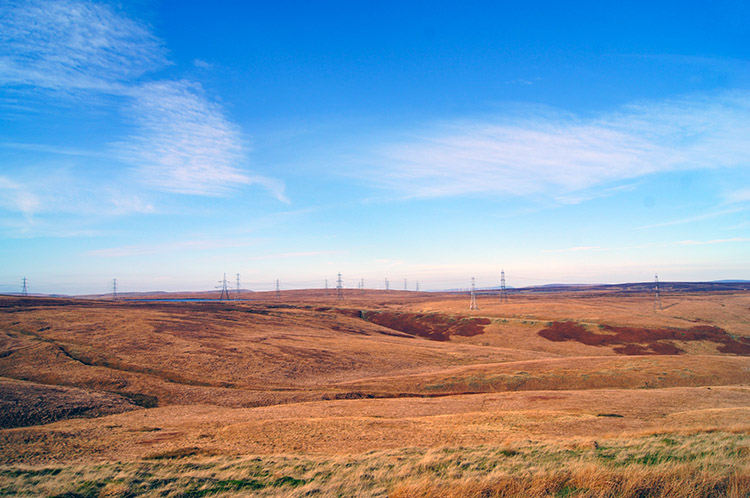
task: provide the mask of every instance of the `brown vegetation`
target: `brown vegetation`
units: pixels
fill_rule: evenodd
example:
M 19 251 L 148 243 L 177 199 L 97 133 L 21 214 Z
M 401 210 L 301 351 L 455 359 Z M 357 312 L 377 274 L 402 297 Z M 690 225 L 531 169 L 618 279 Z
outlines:
M 44 465 L 0 466 L 0 478 L 14 486 L 0 488 L 4 494 L 26 496 L 193 496 L 352 496 L 371 497 L 394 496 L 434 497 L 499 496 L 541 497 L 583 496 L 588 497 L 746 497 L 750 490 L 749 467 L 738 455 L 747 453 L 749 441 L 746 435 L 721 432 L 694 434 L 656 434 L 616 440 L 571 439 L 566 442 L 544 442 L 536 440 L 515 440 L 496 445 L 409 448 L 336 456 L 303 453 L 239 457 L 201 454 L 189 447 L 136 461 L 110 461 L 87 466 L 51 464 Z
M 750 293 L 665 295 L 665 311 L 653 311 L 651 296 L 581 293 L 514 297 L 508 304 L 480 296 L 480 310 L 469 312 L 466 296 L 388 292 L 349 293 L 343 303 L 310 290 L 283 294 L 281 300 L 255 292 L 254 301 L 187 303 L 28 298 L 0 298 L 0 461 L 0 494 L 59 496 L 206 496 L 210 495 L 309 496 L 747 496 L 750 452 Z
M 51 423 L 57 420 L 83 417 L 90 418 L 137 409 L 137 405 L 128 398 L 110 393 L 43 385 L 29 382 L 0 378 L 0 428 L 18 427 Z
M 486 318 L 470 318 L 463 316 L 447 316 L 440 314 L 419 314 L 395 312 L 376 311 L 372 312 L 361 312 L 359 316 L 368 321 L 395 330 L 437 341 L 447 341 L 452 336 L 461 336 L 470 337 L 484 333 L 484 327 L 492 322 Z
M 521 475 L 511 475 L 481 480 L 465 479 L 440 485 L 425 479 L 415 484 L 398 484 L 388 496 L 392 498 L 461 498 L 471 496 L 491 498 L 498 497 L 542 497 L 575 496 L 591 498 L 598 497 L 641 498 L 646 496 L 652 498 L 666 498 L 743 497 L 750 495 L 750 478 L 737 472 L 723 474 L 707 471 L 698 471 L 688 465 L 638 469 L 629 468 L 613 470 L 591 465 L 572 469 Z
M 742 355 L 750 355 L 750 338 L 746 337 L 733 338 L 724 330 L 718 327 L 705 325 L 692 327 L 688 329 L 664 328 L 654 329 L 604 325 L 599 326 L 604 333 L 599 334 L 590 330 L 587 326 L 573 322 L 555 322 L 538 332 L 540 336 L 552 341 L 574 341 L 593 346 L 605 346 L 618 345 L 612 350 L 619 354 L 633 355 L 656 354 L 672 355 L 685 353 L 676 343 L 695 341 L 708 342 L 718 344 L 718 352 Z

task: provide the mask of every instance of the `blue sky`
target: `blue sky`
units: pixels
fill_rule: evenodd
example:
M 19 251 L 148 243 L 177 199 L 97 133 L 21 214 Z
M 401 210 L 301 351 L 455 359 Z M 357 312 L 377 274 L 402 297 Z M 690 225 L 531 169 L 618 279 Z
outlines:
M 341 272 L 348 288 L 363 278 L 368 287 L 419 285 L 423 289 L 467 287 L 473 275 L 480 287 L 497 285 L 503 268 L 509 285 L 650 280 L 657 271 L 662 280 L 750 279 L 750 7 L 743 1 L 683 2 L 207 2 L 138 0 L 126 3 L 0 0 L 0 292 L 17 292 L 24 276 L 34 292 L 76 293 L 107 292 L 116 277 L 121 291 L 210 289 L 223 275 L 240 273 L 244 288 L 267 291 L 279 278 L 283 288 L 318 287 Z

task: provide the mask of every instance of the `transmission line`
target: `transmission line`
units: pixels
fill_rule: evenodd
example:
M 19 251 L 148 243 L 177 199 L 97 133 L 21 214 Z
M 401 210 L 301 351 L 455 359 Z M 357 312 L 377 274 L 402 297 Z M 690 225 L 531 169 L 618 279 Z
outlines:
M 339 301 L 344 301 L 342 276 L 340 272 L 338 274 L 336 289 L 337 287 L 337 300 Z
M 501 281 L 500 298 L 500 302 L 508 302 L 508 299 L 506 287 L 505 274 L 504 270 L 501 270 Z
M 220 300 L 226 299 L 229 300 L 230 298 L 228 288 L 228 283 L 226 277 L 226 273 L 224 273 L 223 279 L 218 283 L 222 284 L 221 289 Z
M 478 310 L 478 306 L 477 305 L 475 292 L 476 288 L 475 283 L 475 279 L 476 278 L 472 277 L 471 290 L 471 295 L 470 310 Z

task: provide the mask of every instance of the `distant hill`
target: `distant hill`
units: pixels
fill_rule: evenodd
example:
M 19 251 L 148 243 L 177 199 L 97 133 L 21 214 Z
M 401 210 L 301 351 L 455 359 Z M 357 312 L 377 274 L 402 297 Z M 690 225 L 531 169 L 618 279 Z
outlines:
M 645 282 L 606 284 L 565 284 L 557 283 L 520 287 L 507 286 L 506 290 L 510 293 L 598 292 L 616 292 L 627 293 L 650 292 L 654 291 L 654 281 Z M 750 280 L 736 279 L 726 279 L 706 282 L 676 282 L 660 281 L 659 285 L 661 292 L 700 292 L 723 291 L 750 291 Z M 132 292 L 118 292 L 118 298 L 126 300 L 155 299 L 219 299 L 221 290 L 211 290 L 209 291 L 154 291 Z M 35 294 L 29 294 L 29 297 L 44 297 L 98 299 L 112 299 L 112 293 L 81 295 L 74 296 L 59 294 Z M 478 288 L 476 292 L 480 294 L 496 293 L 500 291 L 500 286 Z M 469 288 L 454 288 L 429 292 L 464 293 L 469 292 Z M 282 291 L 286 294 L 293 293 L 306 293 L 318 289 L 301 289 L 293 291 Z M 241 289 L 241 296 L 256 294 L 253 290 Z M 236 299 L 236 290 L 230 289 L 230 296 Z M 20 296 L 20 293 L 2 293 L 7 296 Z M 273 291 L 265 291 L 269 294 Z
M 167 291 L 117 292 L 118 299 L 125 300 L 158 299 L 219 299 L 221 295 L 221 290 L 212 290 L 208 291 Z M 75 296 L 86 299 L 112 299 L 112 292 L 107 294 L 87 295 Z M 240 289 L 242 295 L 254 293 L 253 291 L 246 289 Z M 230 296 L 234 297 L 236 293 L 236 289 L 229 289 Z
M 655 286 L 654 282 L 642 282 L 638 283 L 602 284 L 575 284 L 571 285 L 561 284 L 528 287 L 513 289 L 513 292 L 533 293 L 538 292 L 559 292 L 582 291 L 598 291 L 631 293 L 644 292 L 652 292 Z M 741 280 L 733 281 L 695 282 L 659 282 L 659 289 L 663 292 L 698 292 L 721 291 L 735 291 L 750 290 L 750 281 Z
M 508 293 L 544 293 L 567 292 L 610 292 L 629 293 L 650 292 L 654 291 L 654 282 L 638 282 L 636 283 L 601 284 L 548 284 L 524 287 L 507 287 Z M 739 291 L 750 290 L 750 280 L 722 280 L 706 282 L 659 282 L 660 292 L 702 292 L 725 291 Z M 500 287 L 491 287 L 477 290 L 479 294 L 500 292 Z M 468 289 L 457 289 L 452 292 L 468 292 Z

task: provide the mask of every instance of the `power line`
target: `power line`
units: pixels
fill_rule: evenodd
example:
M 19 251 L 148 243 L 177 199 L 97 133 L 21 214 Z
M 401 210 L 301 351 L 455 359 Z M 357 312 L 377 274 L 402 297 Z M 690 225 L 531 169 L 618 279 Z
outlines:
M 365 289 L 364 278 L 361 278 L 360 282 L 360 286 L 361 294 L 363 294 L 365 293 Z
M 238 272 L 236 275 L 236 299 L 240 299 L 241 292 L 240 279 L 240 275 Z
M 281 300 L 280 285 L 279 279 L 276 279 L 276 286 L 275 290 L 276 300 Z
M 657 306 L 661 311 L 662 307 L 660 296 L 659 283 L 658 278 L 658 274 L 655 274 L 654 303 L 654 310 L 658 309 L 657 308 Z
M 325 279 L 325 288 L 324 295 L 327 296 L 329 295 L 329 290 L 328 279 Z
M 385 290 L 388 291 L 389 289 L 389 282 L 387 278 L 385 278 Z
M 500 298 L 500 302 L 508 302 L 508 299 L 506 287 L 506 283 L 504 270 L 501 270 L 501 281 Z
M 418 292 L 420 291 L 419 287 L 419 283 L 417 280 L 415 286 L 415 291 Z
M 222 284 L 221 289 L 220 300 L 226 299 L 229 300 L 230 298 L 228 290 L 228 285 L 226 277 L 226 273 L 224 273 L 223 279 L 218 283 Z
M 471 297 L 470 310 L 478 310 L 475 293 L 476 288 L 475 283 L 475 279 L 476 278 L 472 277 L 471 288 Z
M 116 300 L 117 298 L 117 280 L 115 277 L 113 280 L 113 300 Z
M 408 291 L 407 283 L 407 279 L 405 277 L 404 282 L 404 291 Z
M 340 272 L 338 274 L 336 289 L 337 287 L 337 300 L 340 301 L 344 300 L 342 276 Z
M 21 295 L 24 296 L 28 296 L 28 291 L 27 287 L 28 279 L 25 277 L 22 278 L 22 283 L 23 283 Z

